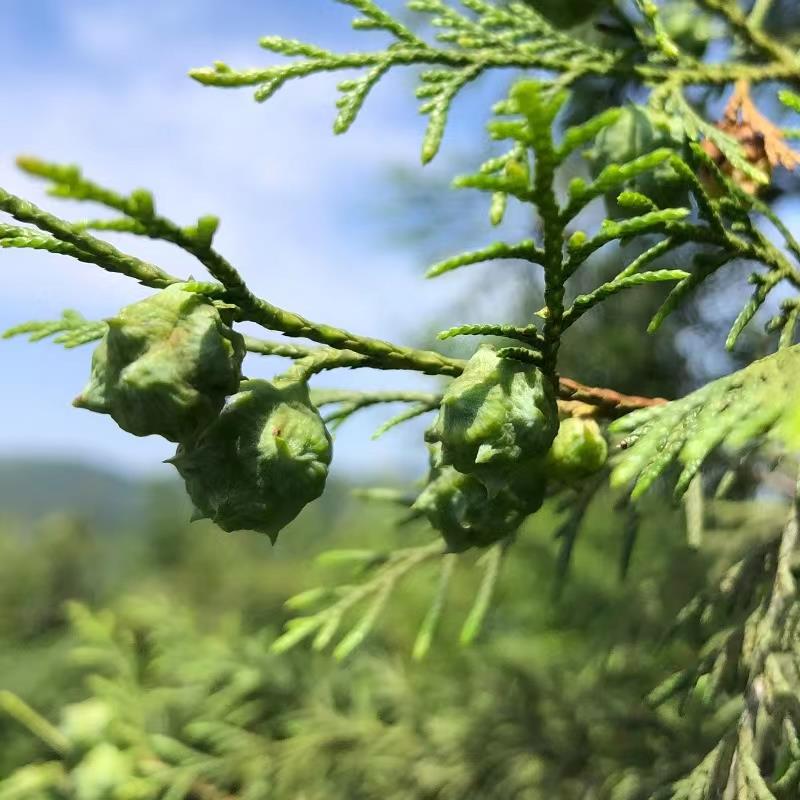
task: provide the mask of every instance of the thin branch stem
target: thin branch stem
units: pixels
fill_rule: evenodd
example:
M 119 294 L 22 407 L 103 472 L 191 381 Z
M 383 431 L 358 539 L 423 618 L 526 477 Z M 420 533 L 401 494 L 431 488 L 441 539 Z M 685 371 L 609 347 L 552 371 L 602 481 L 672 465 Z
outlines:
M 20 222 L 31 224 L 84 253 L 89 254 L 93 257 L 93 261 L 108 271 L 125 274 L 145 285 L 155 288 L 163 288 L 180 280 L 156 266 L 121 252 L 110 244 L 86 233 L 78 231 L 69 224 L 41 209 L 32 203 L 0 189 L 0 210 L 4 211 Z M 72 251 L 67 254 L 73 255 L 81 260 L 78 253 Z

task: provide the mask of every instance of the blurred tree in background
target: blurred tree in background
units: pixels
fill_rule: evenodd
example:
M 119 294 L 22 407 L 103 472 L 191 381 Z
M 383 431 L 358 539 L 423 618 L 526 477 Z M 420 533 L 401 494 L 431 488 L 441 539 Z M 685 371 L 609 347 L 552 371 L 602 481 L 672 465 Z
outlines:
M 396 546 L 422 533 L 393 526 L 390 515 L 337 494 L 341 520 L 331 528 L 323 514 L 308 514 L 296 525 L 289 547 L 270 553 L 261 540 L 241 535 L 222 542 L 211 524 L 187 527 L 171 486 L 157 492 L 141 532 L 88 531 L 66 518 L 48 518 L 35 533 L 7 523 L 2 532 L 2 673 L 4 687 L 27 700 L 57 728 L 43 739 L 31 711 L 0 694 L 0 704 L 10 713 L 0 724 L 3 741 L 0 775 L 21 764 L 34 764 L 2 785 L 4 796 L 159 797 L 167 791 L 288 798 L 440 797 L 444 798 L 586 796 L 640 797 L 702 756 L 725 721 L 694 702 L 682 710 L 650 708 L 641 700 L 662 678 L 693 659 L 691 646 L 662 638 L 680 607 L 713 577 L 733 547 L 762 529 L 766 518 L 779 528 L 782 513 L 777 504 L 758 503 L 757 520 L 738 528 L 724 500 L 709 515 L 719 527 L 707 530 L 707 547 L 698 552 L 683 541 L 681 512 L 661 506 L 644 528 L 626 581 L 620 581 L 619 519 L 605 497 L 598 498 L 572 565 L 573 577 L 554 600 L 557 549 L 552 539 L 557 517 L 550 512 L 519 539 L 520 557 L 509 562 L 480 649 L 457 647 L 457 617 L 468 610 L 475 582 L 466 573 L 458 583 L 441 641 L 422 664 L 407 658 L 429 598 L 431 576 L 422 574 L 404 589 L 379 637 L 344 665 L 302 652 L 271 656 L 269 646 L 286 618 L 285 598 L 309 585 L 302 555 L 312 538 L 318 547 Z

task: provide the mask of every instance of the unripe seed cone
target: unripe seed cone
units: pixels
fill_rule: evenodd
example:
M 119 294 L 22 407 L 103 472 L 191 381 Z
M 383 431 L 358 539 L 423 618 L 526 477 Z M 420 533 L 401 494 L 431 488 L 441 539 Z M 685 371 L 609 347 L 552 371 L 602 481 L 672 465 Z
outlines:
M 160 435 L 174 442 L 188 440 L 215 418 L 222 408 L 226 397 L 238 389 L 245 350 L 243 338 L 224 323 L 217 308 L 204 296 L 185 290 L 181 284 L 176 284 L 152 296 L 122 309 L 118 315 L 108 321 L 108 332 L 94 352 L 89 385 L 74 402 L 76 406 L 112 416 L 121 428 L 137 436 Z
M 600 470 L 606 463 L 609 448 L 596 420 L 576 417 L 571 417 L 562 421 L 557 435 L 547 456 L 546 463 L 548 476 L 567 483 L 579 480 Z
M 620 165 L 663 147 L 679 150 L 683 132 L 673 130 L 664 122 L 655 120 L 647 108 L 635 104 L 623 107 L 621 115 L 615 123 L 603 129 L 597 137 L 593 149 L 587 153 L 591 174 L 595 178 L 607 167 L 613 164 Z M 674 169 L 666 162 L 651 170 L 638 176 L 629 184 L 629 188 L 645 195 L 660 208 L 683 207 L 689 203 L 688 193 Z M 619 188 L 606 196 L 606 205 L 609 216 L 618 217 L 631 216 L 635 212 L 621 207 L 616 200 Z
M 486 547 L 515 531 L 527 516 L 537 511 L 543 503 L 546 487 L 546 479 L 540 466 L 528 462 L 515 470 L 501 486 L 495 486 L 492 492 L 476 477 L 458 472 L 453 466 L 432 467 L 428 483 L 414 503 L 413 509 L 425 515 L 433 527 L 441 533 L 451 551 L 460 552 L 473 547 Z M 434 447 L 432 458 L 436 456 Z
M 427 442 L 441 444 L 436 466 L 452 465 L 459 472 L 476 476 L 492 491 L 502 486 L 508 473 L 516 469 L 524 462 L 537 460 L 546 453 L 557 431 L 558 415 L 556 400 L 552 384 L 536 366 L 499 357 L 492 347 L 485 345 L 479 348 L 468 363 L 462 375 L 452 381 L 445 392 L 436 422 L 426 434 Z
M 332 456 L 331 438 L 318 411 L 311 403 L 306 383 L 251 380 L 242 383 L 240 392 L 233 396 L 215 421 L 205 429 L 195 441 L 182 444 L 172 461 L 185 481 L 187 490 L 198 511 L 197 517 L 208 517 L 226 531 L 253 530 L 267 534 L 274 542 L 279 531 L 295 518 L 305 506 L 323 493 Z

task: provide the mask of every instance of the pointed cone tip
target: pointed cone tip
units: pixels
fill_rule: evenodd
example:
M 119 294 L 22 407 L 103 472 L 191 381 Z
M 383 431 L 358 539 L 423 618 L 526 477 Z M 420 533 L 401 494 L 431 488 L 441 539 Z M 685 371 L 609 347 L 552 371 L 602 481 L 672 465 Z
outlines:
M 75 397 L 72 402 L 73 407 L 87 410 L 99 413 L 108 413 L 107 407 L 103 404 L 95 401 L 91 399 L 90 395 L 84 392 Z

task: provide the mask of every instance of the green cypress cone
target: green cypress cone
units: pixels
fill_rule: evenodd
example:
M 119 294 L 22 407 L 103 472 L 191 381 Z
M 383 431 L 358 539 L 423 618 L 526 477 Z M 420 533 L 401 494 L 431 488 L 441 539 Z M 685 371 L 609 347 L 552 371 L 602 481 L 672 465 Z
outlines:
M 180 445 L 172 461 L 185 481 L 187 490 L 198 511 L 198 516 L 209 518 L 226 531 L 253 530 L 267 534 L 274 542 L 280 530 L 293 520 L 307 504 L 321 495 L 324 489 L 332 456 L 331 438 L 318 411 L 311 403 L 306 383 L 251 380 L 243 382 L 239 393 L 232 397 L 217 419 L 203 431 L 197 439 Z
M 608 453 L 608 447 L 599 426 L 595 420 L 576 417 L 571 417 L 562 421 L 557 435 L 546 458 L 546 464 L 548 476 L 567 483 L 577 481 L 598 471 L 605 465 Z
M 108 320 L 108 332 L 93 354 L 91 377 L 88 386 L 74 402 L 76 406 L 111 416 L 123 430 L 138 436 L 158 434 L 174 442 L 187 441 L 215 418 L 223 407 L 226 397 L 238 389 L 245 350 L 243 338 L 224 323 L 218 310 L 208 298 L 185 289 L 182 284 L 175 284 L 146 299 L 123 308 L 116 317 Z
M 535 461 L 545 455 L 557 432 L 558 414 L 555 393 L 551 383 L 537 367 L 517 361 L 500 358 L 491 346 L 482 345 L 472 357 L 462 375 L 452 381 L 445 392 L 436 422 L 426 433 L 426 441 L 440 445 L 437 466 L 452 465 L 457 471 L 477 477 L 493 492 L 505 483 L 507 475 L 525 462 Z
M 474 476 L 461 473 L 451 466 L 432 466 L 427 484 L 414 503 L 413 509 L 424 514 L 434 528 L 441 533 L 451 551 L 460 552 L 473 547 L 486 547 L 515 531 L 528 516 L 540 508 L 544 500 L 546 488 L 546 480 L 542 464 L 530 462 L 522 465 L 510 475 L 507 481 L 490 492 L 484 484 Z M 431 449 L 432 462 L 436 462 L 438 445 Z
M 679 151 L 682 143 L 682 133 L 672 131 L 665 122 L 655 120 L 647 108 L 631 104 L 622 109 L 622 114 L 617 121 L 600 132 L 596 139 L 593 149 L 587 153 L 591 174 L 596 178 L 604 168 L 612 164 L 620 165 L 665 146 Z M 675 207 L 685 207 L 689 201 L 688 194 L 673 168 L 665 162 L 656 168 L 635 178 L 630 184 L 630 188 L 646 196 L 660 208 Z M 620 206 L 616 201 L 618 191 L 605 196 L 608 216 L 617 217 L 630 216 L 633 212 Z

